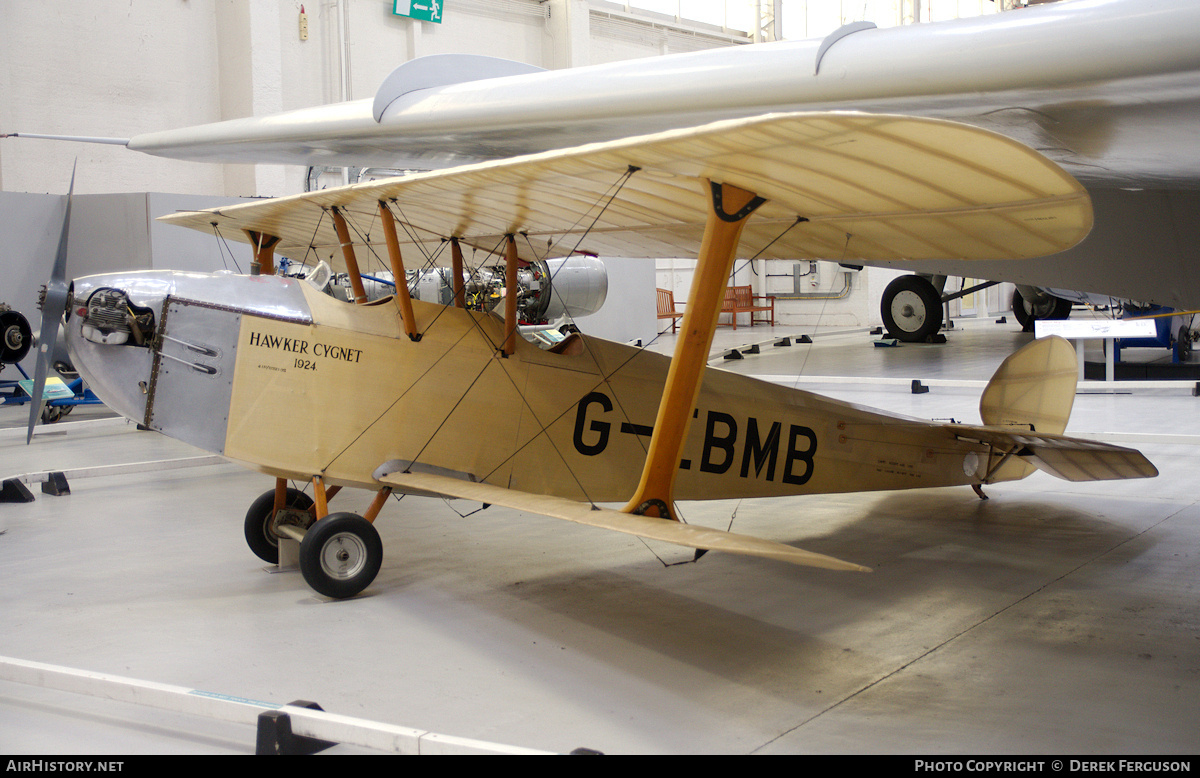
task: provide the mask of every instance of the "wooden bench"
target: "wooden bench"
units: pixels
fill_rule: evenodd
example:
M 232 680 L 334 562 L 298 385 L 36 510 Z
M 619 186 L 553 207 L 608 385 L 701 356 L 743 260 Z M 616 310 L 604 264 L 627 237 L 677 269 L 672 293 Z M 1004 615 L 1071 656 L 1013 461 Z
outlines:
M 674 333 L 678 325 L 678 321 L 685 313 L 676 309 L 676 304 L 673 298 L 673 292 L 667 289 L 657 288 L 657 319 L 672 319 L 672 332 Z M 680 306 L 685 303 L 679 303 Z
M 768 323 L 774 327 L 774 297 L 753 295 L 751 285 L 727 287 L 721 313 L 731 313 L 731 324 L 735 330 L 737 326 L 737 314 L 742 313 L 750 313 L 750 327 L 757 323 Z M 761 318 L 755 318 L 756 313 L 770 314 Z M 759 304 L 758 300 L 767 301 Z

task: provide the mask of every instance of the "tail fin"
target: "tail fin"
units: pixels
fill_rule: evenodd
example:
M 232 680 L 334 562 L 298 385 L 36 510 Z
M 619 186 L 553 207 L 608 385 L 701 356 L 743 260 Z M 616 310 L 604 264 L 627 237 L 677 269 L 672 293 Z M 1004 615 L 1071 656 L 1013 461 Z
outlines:
M 997 370 L 981 397 L 980 412 L 985 426 L 950 425 L 957 436 L 989 445 L 992 450 L 983 479 L 985 483 L 1020 479 L 1039 469 L 1069 481 L 1081 481 L 1155 477 L 1159 472 L 1139 451 L 1122 447 L 1064 436 L 1076 389 L 1078 371 L 1075 351 L 1067 341 L 1057 336 L 1035 340 L 1007 358 Z
M 1077 383 L 1078 369 L 1075 349 L 1063 338 L 1054 336 L 1036 340 L 1006 358 L 995 373 L 982 394 L 980 402 L 980 413 L 984 425 L 1006 427 L 1019 426 L 1038 433 L 1063 434 L 1072 409 Z

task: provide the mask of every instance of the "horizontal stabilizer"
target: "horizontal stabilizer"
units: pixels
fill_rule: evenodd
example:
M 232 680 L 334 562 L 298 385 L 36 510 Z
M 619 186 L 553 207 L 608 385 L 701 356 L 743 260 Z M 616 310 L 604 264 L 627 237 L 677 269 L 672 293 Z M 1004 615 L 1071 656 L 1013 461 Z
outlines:
M 799 565 L 846 571 L 870 572 L 870 568 L 776 542 L 719 530 L 597 507 L 570 499 L 536 494 L 429 473 L 393 473 L 380 477 L 380 481 L 401 490 L 437 494 L 507 507 L 697 549 L 722 551 L 768 558 Z
M 1016 456 L 1046 472 L 1068 481 L 1112 480 L 1155 477 L 1159 474 L 1154 465 L 1138 450 L 1108 444 L 1064 436 L 1023 431 L 1017 432 L 994 427 L 978 427 L 966 425 L 947 425 L 958 437 L 993 445 L 999 452 L 1014 450 Z

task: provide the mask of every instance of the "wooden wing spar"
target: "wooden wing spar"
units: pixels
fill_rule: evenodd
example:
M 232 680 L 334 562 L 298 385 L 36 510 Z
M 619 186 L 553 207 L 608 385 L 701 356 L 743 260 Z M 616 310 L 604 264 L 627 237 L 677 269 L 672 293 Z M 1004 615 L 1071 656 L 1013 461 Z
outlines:
M 264 235 L 280 239 L 274 250 L 295 260 L 322 259 L 341 269 L 342 243 L 354 243 L 358 262 L 387 255 L 378 203 L 387 203 L 403 228 L 398 239 L 403 249 L 419 242 L 426 257 L 449 237 L 483 250 L 494 251 L 507 235 L 523 235 L 539 256 L 563 256 L 577 248 L 606 257 L 697 257 L 710 204 L 705 179 L 751 192 L 765 200 L 743 227 L 739 255 L 784 259 L 823 258 L 843 261 L 913 259 L 1012 259 L 1044 256 L 1064 250 L 1085 238 L 1093 223 L 1089 195 L 1074 179 L 1040 154 L 1002 135 L 953 122 L 915 117 L 848 113 L 802 113 L 724 121 L 698 127 L 373 182 L 213 210 L 169 215 L 164 221 L 251 242 Z M 353 228 L 340 238 L 329 210 L 339 208 Z

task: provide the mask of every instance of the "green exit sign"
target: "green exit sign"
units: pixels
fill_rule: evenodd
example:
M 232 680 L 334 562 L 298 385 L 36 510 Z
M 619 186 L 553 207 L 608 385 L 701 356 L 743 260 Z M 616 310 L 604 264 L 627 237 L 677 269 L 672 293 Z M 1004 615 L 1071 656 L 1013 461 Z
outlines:
M 392 14 L 440 24 L 442 20 L 443 0 L 394 0 Z

